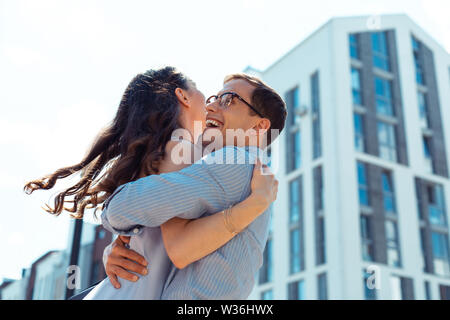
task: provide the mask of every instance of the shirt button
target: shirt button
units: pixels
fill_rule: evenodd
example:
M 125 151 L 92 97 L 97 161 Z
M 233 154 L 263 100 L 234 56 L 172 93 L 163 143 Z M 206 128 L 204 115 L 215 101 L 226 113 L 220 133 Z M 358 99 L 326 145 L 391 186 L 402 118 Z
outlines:
M 133 233 L 136 234 L 138 233 L 140 229 L 137 227 L 133 229 Z

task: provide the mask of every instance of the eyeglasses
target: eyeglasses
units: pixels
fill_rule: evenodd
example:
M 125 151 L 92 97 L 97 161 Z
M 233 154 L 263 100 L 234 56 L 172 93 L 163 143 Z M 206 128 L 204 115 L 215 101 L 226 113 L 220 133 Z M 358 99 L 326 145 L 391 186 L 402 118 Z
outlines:
M 235 97 L 242 101 L 243 102 L 256 113 L 261 117 L 264 118 L 264 116 L 254 107 L 247 102 L 235 92 L 224 92 L 226 93 L 222 93 L 220 96 L 214 95 L 210 96 L 206 101 L 207 104 L 213 103 L 217 100 L 219 100 L 219 105 L 223 108 L 228 108 Z

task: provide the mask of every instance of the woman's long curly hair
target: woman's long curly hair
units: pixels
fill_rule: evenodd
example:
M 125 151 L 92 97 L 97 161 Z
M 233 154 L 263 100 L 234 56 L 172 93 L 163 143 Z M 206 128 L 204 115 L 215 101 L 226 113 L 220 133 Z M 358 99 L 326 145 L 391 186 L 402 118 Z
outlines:
M 47 190 L 53 188 L 58 179 L 69 177 L 80 170 L 80 178 L 77 183 L 56 195 L 54 202 L 54 209 L 47 205 L 44 210 L 57 216 L 64 210 L 70 211 L 73 218 L 82 218 L 86 208 L 95 208 L 94 215 L 102 203 L 112 194 L 117 187 L 125 183 L 139 179 L 140 177 L 158 173 L 158 167 L 165 154 L 165 148 L 174 130 L 180 128 L 179 119 L 180 108 L 175 92 L 176 87 L 188 90 L 189 79 L 172 67 L 166 67 L 161 69 L 147 71 L 134 77 L 126 89 L 124 93 L 114 120 L 98 134 L 92 145 L 83 160 L 75 165 L 58 169 L 53 173 L 25 184 L 24 191 L 29 194 L 36 190 L 42 189 Z M 74 204 L 70 209 L 63 206 L 65 202 Z M 73 199 L 65 199 L 73 195 Z

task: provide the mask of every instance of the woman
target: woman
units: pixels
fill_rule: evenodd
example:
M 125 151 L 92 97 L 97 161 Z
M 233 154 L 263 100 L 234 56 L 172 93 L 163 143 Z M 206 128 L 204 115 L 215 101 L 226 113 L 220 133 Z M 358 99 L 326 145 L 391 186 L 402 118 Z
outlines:
M 171 66 L 157 70 L 150 70 L 135 77 L 127 87 L 114 120 L 95 140 L 86 157 L 78 165 L 60 169 L 52 174 L 26 184 L 24 189 L 30 193 L 39 189 L 51 189 L 58 179 L 67 177 L 76 172 L 81 171 L 81 177 L 78 183 L 57 195 L 54 208 L 47 207 L 48 212 L 58 215 L 65 209 L 72 213 L 75 218 L 82 218 L 86 208 L 98 208 L 114 191 L 118 186 L 148 175 L 181 170 L 187 164 L 175 164 L 169 156 L 178 143 L 193 143 L 198 137 L 194 136 L 194 121 L 200 121 L 205 127 L 205 98 L 192 81 Z M 105 279 L 90 292 L 86 299 L 132 299 L 136 298 L 159 299 L 173 259 L 175 266 L 180 251 L 190 264 L 221 247 L 204 241 L 198 234 L 189 234 L 189 230 L 199 230 L 190 228 L 183 232 L 185 224 L 182 219 L 174 218 L 157 228 L 146 228 L 142 234 L 131 237 L 130 247 L 150 262 L 148 273 L 137 282 L 125 282 L 118 291 L 109 280 Z M 250 223 L 248 217 L 256 217 L 263 212 L 276 197 L 277 185 L 273 175 L 261 175 L 255 166 L 251 195 L 240 203 L 234 205 L 231 218 L 234 224 L 244 227 Z M 217 236 L 221 237 L 222 245 L 233 237 L 232 233 L 217 232 L 217 224 L 208 223 L 214 218 L 210 216 L 191 221 L 201 227 L 202 235 Z M 253 194 L 266 194 L 266 207 L 260 212 L 251 212 L 246 204 L 252 201 Z M 172 133 L 179 128 L 184 128 L 191 133 L 190 141 L 171 141 Z M 63 208 L 66 201 L 74 204 L 72 208 Z M 212 216 L 218 217 L 224 213 L 219 212 Z M 67 196 L 74 196 L 73 200 L 66 200 Z M 176 234 L 184 236 L 178 238 Z

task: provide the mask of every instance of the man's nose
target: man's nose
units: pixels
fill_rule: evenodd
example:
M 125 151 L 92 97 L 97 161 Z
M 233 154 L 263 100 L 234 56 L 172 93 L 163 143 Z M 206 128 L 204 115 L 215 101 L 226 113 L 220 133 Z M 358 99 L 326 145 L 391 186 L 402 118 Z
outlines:
M 206 105 L 206 110 L 209 112 L 217 112 L 218 108 L 218 104 L 217 102 L 213 102 Z

